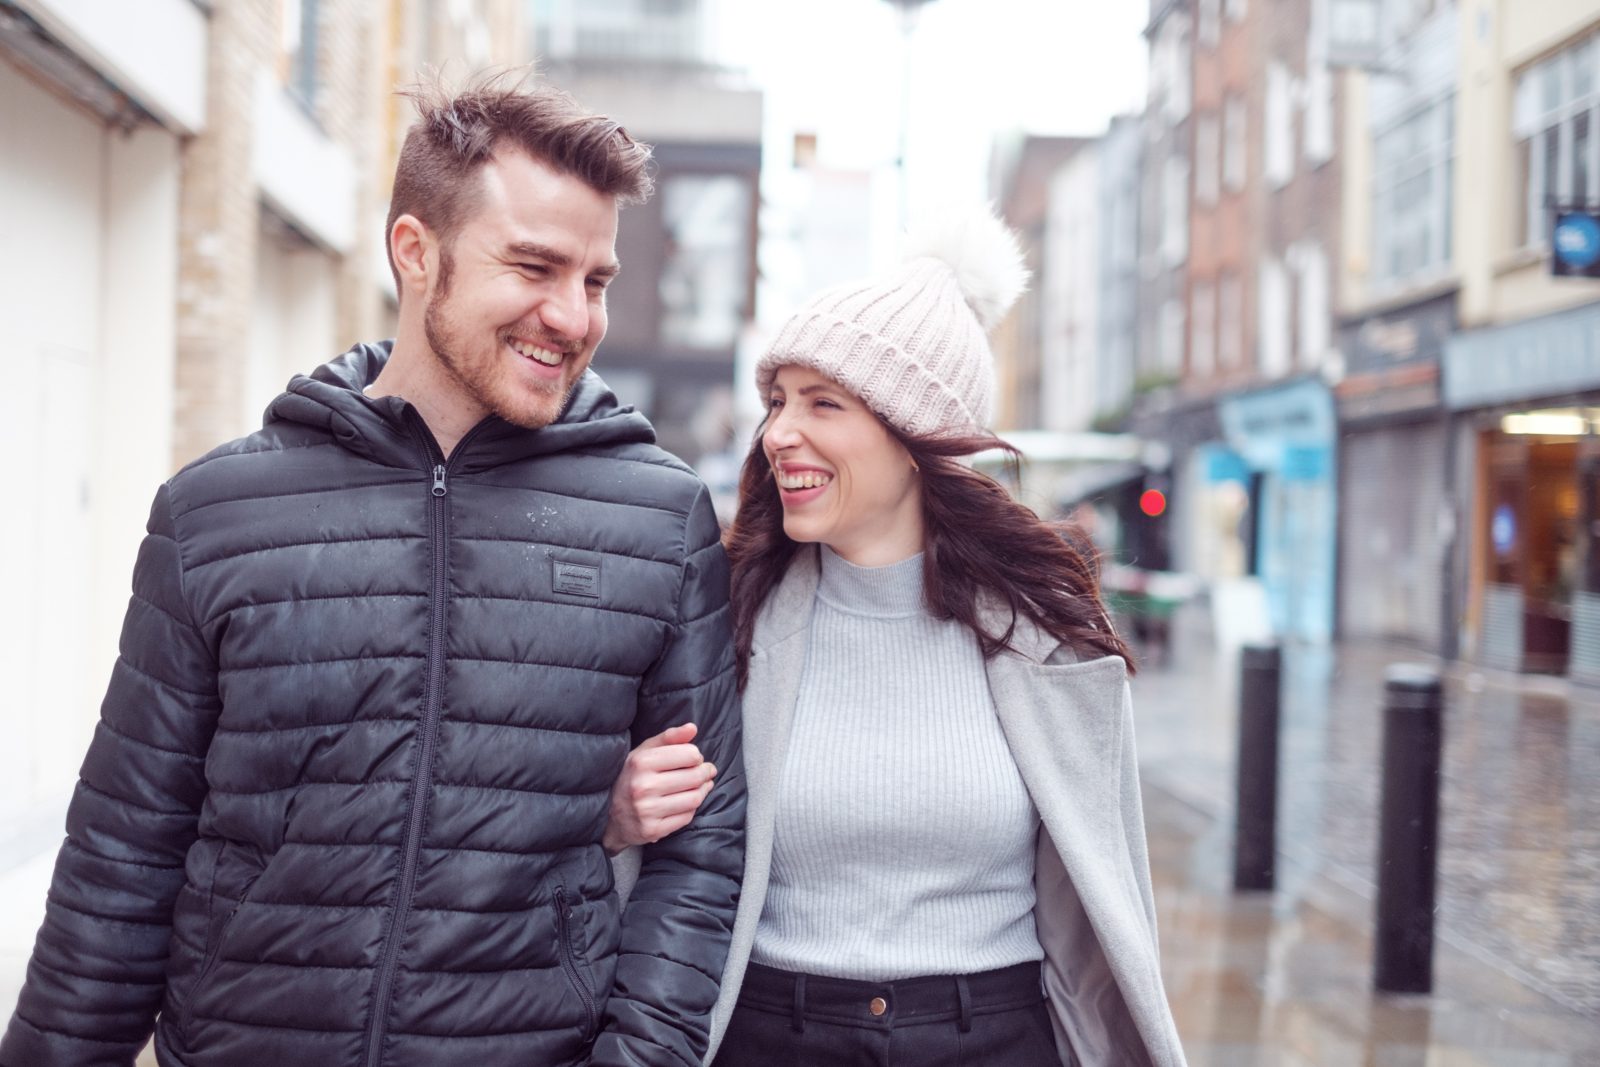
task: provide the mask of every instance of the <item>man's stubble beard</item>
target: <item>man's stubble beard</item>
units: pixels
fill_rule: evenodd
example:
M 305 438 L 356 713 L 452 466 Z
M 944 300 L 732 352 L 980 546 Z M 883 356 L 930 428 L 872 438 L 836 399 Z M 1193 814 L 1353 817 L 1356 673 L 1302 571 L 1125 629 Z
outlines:
M 501 365 L 500 338 L 496 332 L 493 355 L 487 360 L 474 361 L 463 356 L 458 340 L 461 332 L 446 313 L 445 306 L 451 290 L 451 263 L 443 259 L 439 284 L 430 298 L 424 317 L 425 338 L 444 369 L 477 404 L 499 418 L 524 429 L 540 429 L 552 423 L 564 409 L 577 383 L 577 378 L 558 390 L 541 390 L 536 394 L 511 381 Z M 537 406 L 513 405 L 506 394 L 509 390 L 531 401 L 537 396 Z M 577 359 L 577 353 L 568 353 L 567 359 Z M 495 389 L 498 378 L 502 388 Z

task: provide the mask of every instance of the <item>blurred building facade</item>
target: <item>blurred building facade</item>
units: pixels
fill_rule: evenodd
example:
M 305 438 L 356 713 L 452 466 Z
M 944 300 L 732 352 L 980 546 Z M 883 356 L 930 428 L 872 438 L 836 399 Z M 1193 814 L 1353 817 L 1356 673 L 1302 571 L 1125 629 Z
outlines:
M 610 327 L 595 367 L 625 402 L 637 405 L 651 418 L 663 446 L 691 462 L 728 447 L 734 428 L 733 382 L 738 351 L 754 320 L 762 147 L 762 95 L 742 78 L 713 62 L 708 9 L 703 0 L 529 0 L 535 54 L 542 74 L 591 108 L 617 117 L 634 136 L 655 146 L 657 192 L 649 203 L 623 211 L 617 250 L 624 269 L 609 290 Z
M 1316 643 L 1335 636 L 1396 640 L 1492 666 L 1600 681 L 1600 144 L 1600 4 L 1593 0 L 1347 0 L 1343 1 L 1153 0 L 1148 27 L 1150 87 L 1140 140 L 1135 351 L 1106 362 L 1112 291 L 1106 202 L 1087 175 L 1110 155 L 1116 126 L 1103 139 L 1029 138 L 996 148 L 996 191 L 1027 246 L 1038 284 L 997 333 L 1003 426 L 1018 429 L 1132 428 L 1170 453 L 1170 507 L 1161 522 L 1173 565 L 1217 582 L 1249 577 L 1263 590 L 1274 633 Z M 1110 395 L 1133 395 L 1127 419 L 1107 418 Z M 1100 396 L 1114 361 L 1126 377 Z
M 995 425 L 1002 428 L 1040 428 L 1047 419 L 1044 389 L 1045 306 L 1041 291 L 1044 280 L 1051 187 L 1055 171 L 1090 142 L 1085 138 L 1021 135 L 995 146 L 990 163 L 990 178 L 1003 219 L 1020 237 L 1030 283 L 995 332 L 992 342 L 996 358 L 997 396 L 994 415 Z
M 1600 351 L 1600 279 L 1554 275 L 1553 256 L 1582 264 L 1590 253 L 1582 217 L 1557 249 L 1555 224 L 1558 212 L 1573 208 L 1590 215 L 1600 203 L 1600 9 L 1593 0 L 1555 0 L 1533 5 L 1500 0 L 1463 15 L 1458 41 L 1457 147 L 1452 246 L 1458 277 L 1458 330 L 1446 341 L 1442 361 L 1444 407 L 1450 412 L 1447 456 L 1456 525 L 1450 577 L 1459 653 L 1495 667 L 1563 674 L 1600 682 Z
M 156 0 L 139 13 L 121 7 L 104 19 L 90 16 L 81 4 L 0 3 L 0 195 L 8 220 L 0 236 L 0 339 L 6 354 L 7 379 L 0 433 L 13 466 L 15 510 L 0 536 L 12 573 L 13 604 L 0 626 L 0 668 L 11 683 L 2 712 L 9 740 L 0 776 L 0 859 L 38 847 L 60 832 L 58 816 L 48 827 L 34 816 L 45 805 L 57 816 L 92 729 L 98 691 L 108 676 L 133 558 L 155 486 L 169 473 L 174 426 L 180 216 L 185 144 L 207 124 L 208 18 L 190 0 Z
M 1220 114 L 1222 196 L 1237 195 L 1235 220 L 1217 219 L 1212 238 L 1223 245 L 1230 230 L 1243 239 L 1243 259 L 1222 262 L 1212 284 L 1217 332 L 1213 367 L 1190 366 L 1184 382 L 1195 393 L 1227 382 L 1217 401 L 1223 448 L 1211 451 L 1190 482 L 1197 492 L 1238 500 L 1240 466 L 1248 479 L 1241 547 L 1264 591 L 1274 631 L 1292 639 L 1322 643 L 1334 636 L 1337 538 L 1337 424 L 1329 387 L 1333 302 L 1332 269 L 1338 246 L 1339 174 L 1337 101 L 1326 49 L 1328 5 L 1307 0 L 1252 5 L 1240 0 L 1201 0 L 1196 40 L 1207 61 L 1197 58 L 1197 105 L 1202 96 L 1200 72 L 1210 66 L 1221 83 L 1205 92 Z M 1191 304 L 1198 302 L 1199 284 L 1191 288 Z
M 1147 451 L 1143 481 L 1168 499 L 1136 565 L 1170 565 L 1219 582 L 1249 576 L 1261 585 L 1274 630 L 1293 639 L 1324 643 L 1335 631 L 1338 530 L 1338 426 L 1332 390 L 1342 362 L 1334 337 L 1342 213 L 1340 76 L 1331 63 L 1328 5 L 1307 0 L 1266 5 L 1237 0 L 1152 0 L 1147 27 L 1150 73 L 1145 113 L 1113 124 L 1105 136 L 1043 166 L 1044 203 L 1032 202 L 1015 166 L 997 189 L 1028 244 L 1039 282 L 1036 301 L 1020 305 L 997 338 L 1012 427 L 1046 429 L 1130 429 L 1162 447 Z M 1138 209 L 1130 232 L 1105 200 L 1085 173 L 1109 159 L 1130 129 L 1138 129 Z M 1123 527 L 1149 526 L 1134 510 L 1140 497 L 1109 479 L 1136 476 L 1123 469 L 1097 487 L 1091 477 L 1077 482 L 1117 510 Z M 1103 258 L 1129 246 L 1137 250 L 1131 279 Z M 1131 348 L 1119 348 L 1115 323 L 1134 324 Z
M 1437 648 L 1445 636 L 1444 601 L 1453 510 L 1445 476 L 1448 433 L 1441 404 L 1440 364 L 1445 344 L 1457 327 L 1459 279 L 1453 207 L 1459 170 L 1457 106 L 1461 79 L 1460 55 L 1462 14 L 1454 2 L 1387 5 L 1378 9 L 1375 46 L 1365 64 L 1376 69 L 1349 75 L 1346 102 L 1342 240 L 1347 250 L 1337 283 L 1343 312 L 1336 326 L 1344 370 L 1335 390 L 1342 436 L 1340 618 L 1345 634 L 1397 639 Z
M 263 409 L 294 373 L 308 371 L 356 341 L 392 335 L 394 293 L 385 260 L 383 226 L 395 153 L 411 111 L 390 90 L 430 61 L 458 72 L 521 61 L 526 44 L 520 0 L 473 0 L 445 5 L 419 0 L 235 0 L 144 0 L 139 4 L 86 4 L 73 0 L 0 0 L 0 196 L 9 208 L 0 281 L 0 331 L 11 371 L 3 431 L 27 521 L 6 523 L 4 549 L 16 561 L 21 594 L 0 635 L 0 665 L 14 686 L 3 713 L 12 741 L 0 771 L 0 867 L 56 841 L 61 818 L 112 662 L 132 566 L 153 491 L 173 470 L 216 445 L 259 426 Z

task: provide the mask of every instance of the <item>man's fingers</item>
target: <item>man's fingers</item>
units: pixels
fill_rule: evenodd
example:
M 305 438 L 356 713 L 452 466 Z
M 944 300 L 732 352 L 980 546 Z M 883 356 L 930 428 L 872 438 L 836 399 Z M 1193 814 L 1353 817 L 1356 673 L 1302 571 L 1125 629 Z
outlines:
M 693 768 L 654 773 L 640 777 L 636 784 L 637 794 L 642 797 L 657 797 L 695 791 L 714 777 L 714 770 L 711 765 L 703 763 Z
M 653 829 L 662 820 L 683 815 L 692 815 L 708 795 L 713 783 L 707 782 L 700 787 L 652 798 L 640 804 L 640 814 Z
M 697 725 L 691 722 L 670 727 L 638 745 L 638 751 L 642 751 L 683 744 L 692 740 L 697 733 Z
M 664 772 L 691 768 L 703 765 L 704 759 L 696 745 L 684 743 L 646 749 L 642 745 L 633 755 L 634 765 L 639 771 Z

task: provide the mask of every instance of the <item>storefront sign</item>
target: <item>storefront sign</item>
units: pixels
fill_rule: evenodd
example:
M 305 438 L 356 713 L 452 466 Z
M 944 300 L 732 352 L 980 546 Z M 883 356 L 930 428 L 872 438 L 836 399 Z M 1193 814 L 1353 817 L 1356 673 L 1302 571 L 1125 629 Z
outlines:
M 1600 390 L 1600 302 L 1510 325 L 1468 332 L 1451 337 L 1445 348 L 1443 385 L 1446 405 L 1453 411 Z
M 1555 213 L 1551 241 L 1551 273 L 1556 276 L 1600 277 L 1600 220 L 1594 211 L 1575 210 L 1560 210 Z
M 1221 446 L 1212 446 L 1204 449 L 1206 482 L 1211 483 L 1233 482 L 1248 485 L 1250 478 L 1250 470 L 1242 458 L 1235 453 Z
M 1327 447 L 1334 442 L 1336 431 L 1332 398 L 1327 388 L 1319 380 L 1305 379 L 1281 387 L 1226 398 L 1219 403 L 1218 408 L 1226 441 L 1255 470 L 1273 471 L 1283 470 L 1289 449 Z
M 1291 481 L 1314 481 L 1327 476 L 1331 463 L 1331 449 L 1325 446 L 1310 447 L 1306 446 L 1292 446 L 1284 450 L 1282 473 L 1285 479 Z
M 1372 370 L 1387 369 L 1399 364 L 1439 360 L 1447 341 L 1456 329 L 1457 293 L 1450 292 L 1429 300 L 1386 313 L 1374 314 L 1356 321 L 1349 321 L 1339 330 L 1339 340 L 1348 375 L 1353 376 Z
M 1400 415 L 1413 416 L 1420 412 L 1432 412 L 1439 407 L 1439 366 L 1435 361 L 1408 364 L 1383 371 L 1374 371 L 1347 377 L 1334 388 L 1341 422 L 1352 423 Z

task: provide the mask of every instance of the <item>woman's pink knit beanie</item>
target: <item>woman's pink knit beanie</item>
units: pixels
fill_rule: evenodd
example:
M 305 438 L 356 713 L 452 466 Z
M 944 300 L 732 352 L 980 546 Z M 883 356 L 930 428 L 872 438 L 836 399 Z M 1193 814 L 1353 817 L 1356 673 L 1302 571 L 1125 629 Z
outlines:
M 807 366 L 847 387 L 890 425 L 913 436 L 973 433 L 988 428 L 993 387 L 993 357 L 986 337 L 1022 291 L 1028 276 L 1014 235 L 990 210 L 942 219 L 939 225 L 911 235 L 908 258 L 886 277 L 836 286 L 816 295 L 787 321 L 756 365 L 757 387 L 766 399 L 780 366 Z

